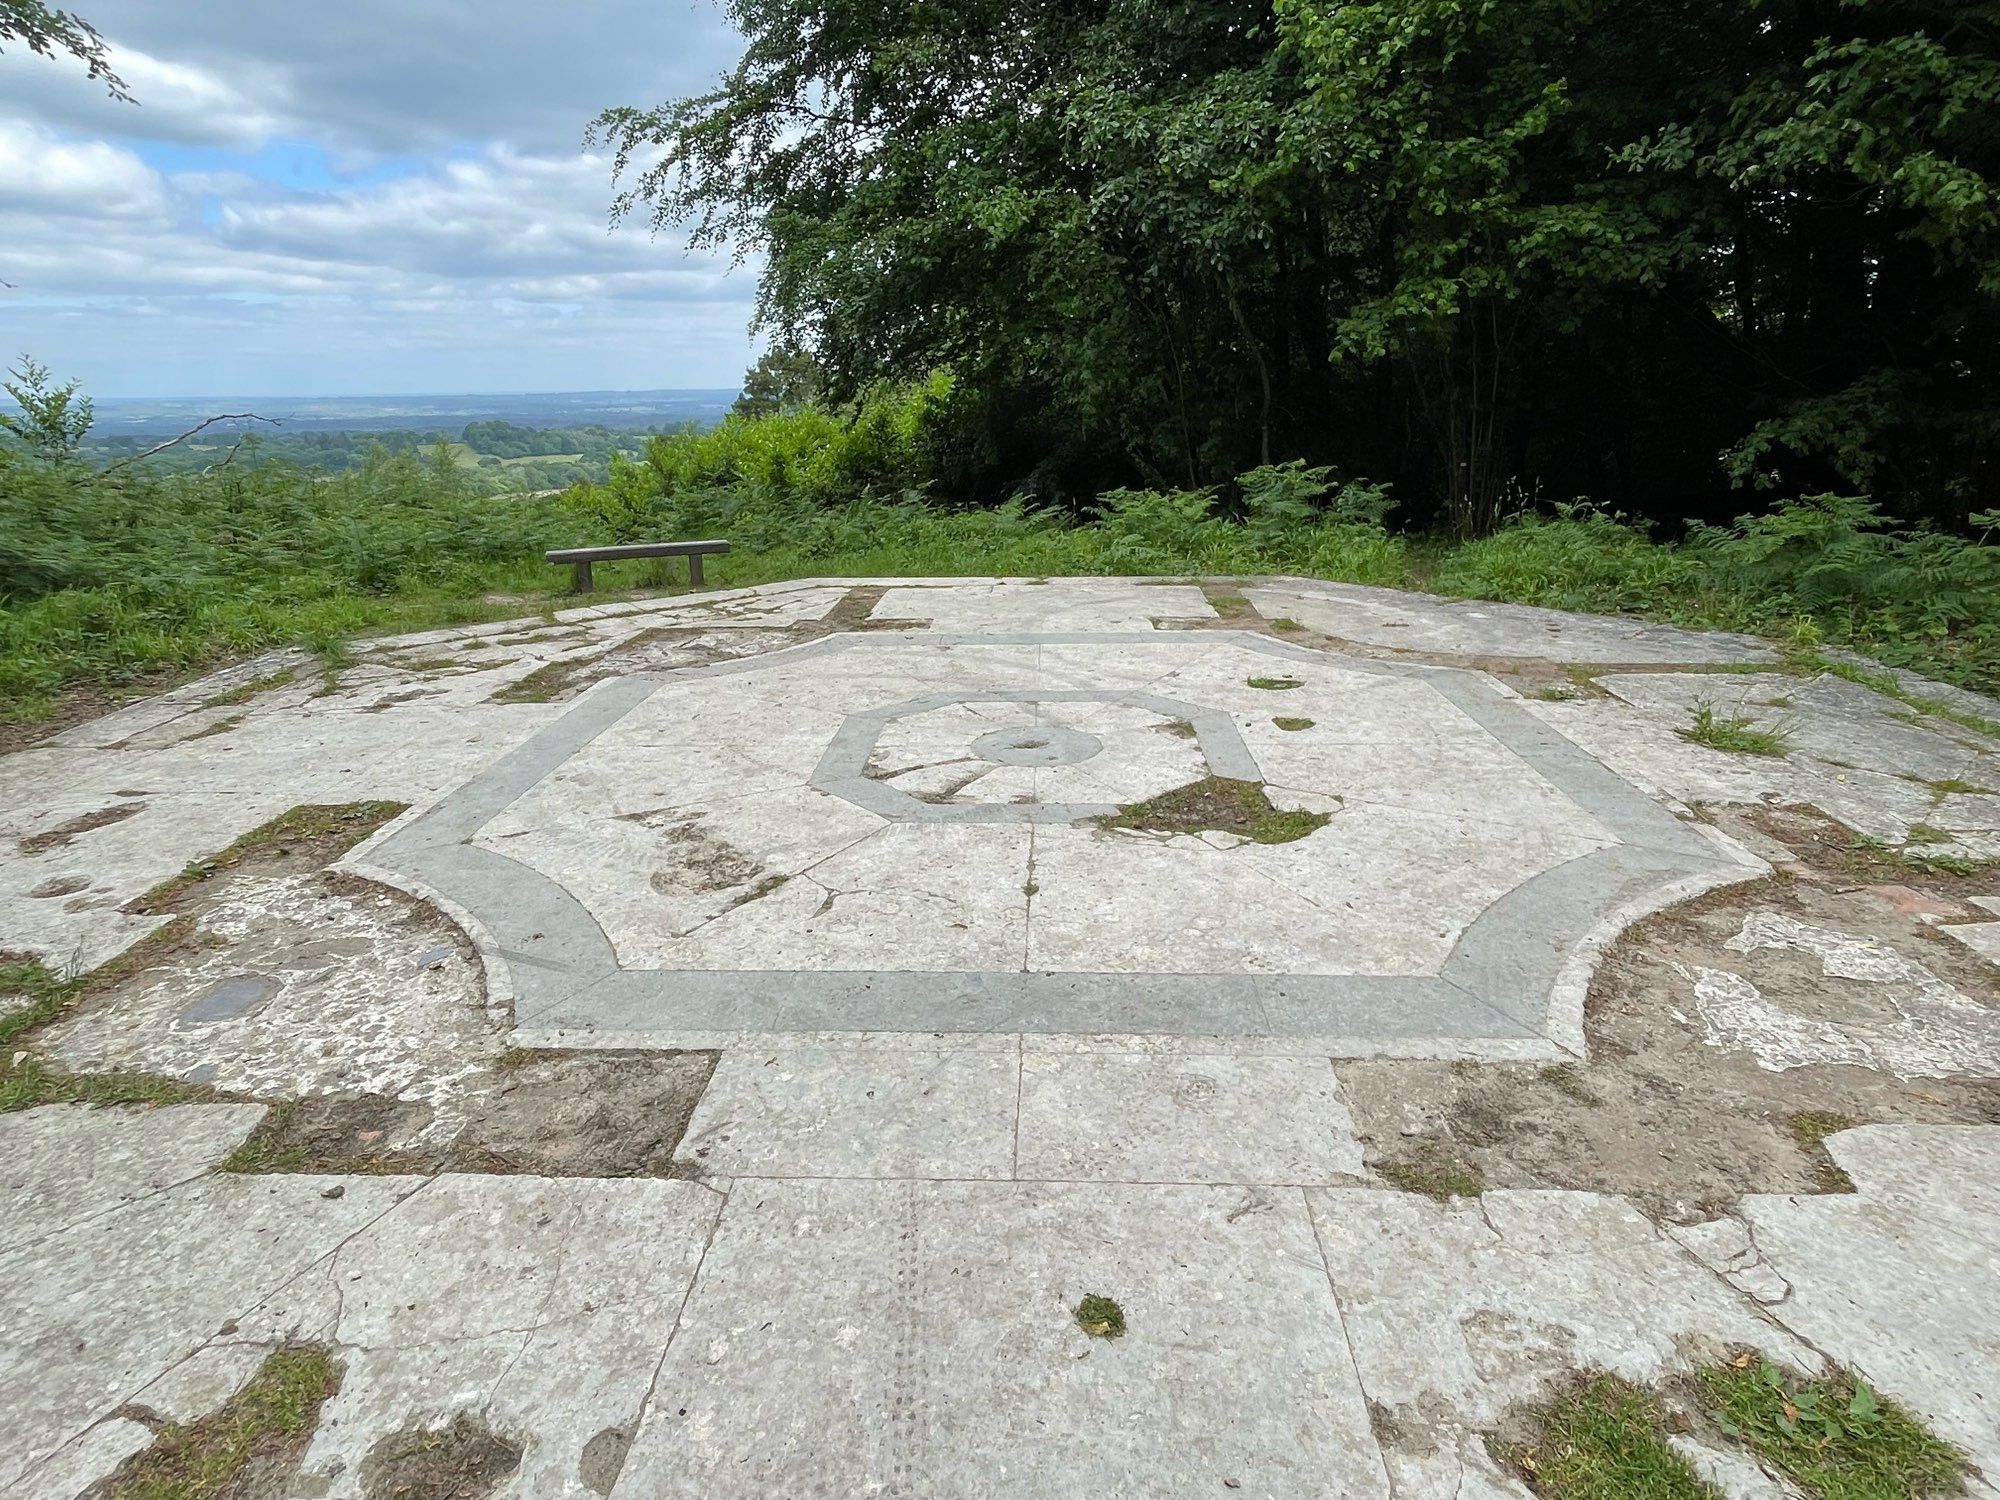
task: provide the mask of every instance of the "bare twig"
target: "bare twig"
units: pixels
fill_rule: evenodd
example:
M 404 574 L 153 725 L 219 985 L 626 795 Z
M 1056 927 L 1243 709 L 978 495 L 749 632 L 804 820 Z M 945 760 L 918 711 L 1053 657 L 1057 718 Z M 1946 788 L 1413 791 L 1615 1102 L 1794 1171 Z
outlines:
M 108 474 L 116 470 L 153 456 L 194 436 L 217 422 L 236 420 L 254 420 L 274 426 L 283 425 L 278 419 L 265 418 L 258 414 L 245 412 L 220 414 L 206 419 L 192 428 L 149 449 L 108 465 L 101 473 Z M 231 456 L 235 453 L 232 447 Z
M 205 476 L 227 467 L 232 463 L 241 447 L 254 434 L 244 433 L 233 442 L 222 459 L 203 468 L 201 473 Z

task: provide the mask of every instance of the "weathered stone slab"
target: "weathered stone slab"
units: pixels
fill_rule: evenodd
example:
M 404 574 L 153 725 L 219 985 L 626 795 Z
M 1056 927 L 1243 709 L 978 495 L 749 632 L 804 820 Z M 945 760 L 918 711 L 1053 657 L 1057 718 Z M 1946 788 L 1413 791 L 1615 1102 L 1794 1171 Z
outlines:
M 1242 1494 L 1370 1500 L 1387 1494 L 1335 1307 L 1299 1195 L 1229 1188 L 741 1181 L 736 1184 L 627 1463 L 621 1494 L 755 1500 L 782 1494 L 974 1494 L 1000 1500 L 1099 1500 L 1109 1495 Z M 1114 1297 L 1128 1322 L 1122 1339 L 1091 1339 L 1076 1327 L 1071 1311 L 1086 1293 Z
M 1023 1057 L 1018 1177 L 1082 1181 L 1323 1185 L 1364 1175 L 1361 1145 L 1331 1067 L 1325 1059 L 1194 1056 L 1069 1056 L 1039 1054 Z
M 968 1178 L 1012 1176 L 1019 1066 L 1015 1052 L 979 1049 L 930 1051 L 791 1046 L 764 1051 L 738 1047 L 725 1053 L 676 1153 L 676 1159 L 709 1175 Z
M 1269 619 L 1289 618 L 1337 638 L 1379 646 L 1473 656 L 1518 657 L 1559 662 L 1645 664 L 1758 662 L 1777 659 L 1774 647 L 1753 637 L 1719 632 L 1697 632 L 1620 617 L 1598 616 L 1486 601 L 1466 601 L 1361 585 L 1274 580 L 1270 586 L 1246 589 L 1246 596 Z
M 146 1200 L 172 1187 L 202 1176 L 253 1129 L 265 1112 L 262 1105 L 186 1105 L 147 1113 L 142 1131 L 131 1112 L 62 1104 L 0 1115 L 0 1252 L 10 1251 L 82 1225 L 107 1212 Z
M 1818 1359 L 1620 1199 L 1576 1192 L 1511 1191 L 1442 1203 L 1403 1193 L 1321 1190 L 1308 1193 L 1365 1394 L 1389 1419 L 1384 1456 L 1399 1496 L 1450 1496 L 1468 1467 L 1483 1463 L 1468 1444 L 1469 1435 L 1493 1427 L 1513 1403 L 1533 1399 L 1575 1371 L 1603 1369 L 1644 1385 L 1690 1368 L 1690 1358 L 1750 1344 L 1797 1368 L 1817 1368 Z
M 1854 1195 L 1747 1197 L 1736 1213 L 1755 1247 L 1759 1275 L 1781 1281 L 1789 1293 L 1771 1309 L 1779 1320 L 1832 1357 L 1857 1368 L 1871 1383 L 1924 1416 L 1941 1435 L 1961 1445 L 1989 1475 L 2000 1471 L 2000 1310 L 1992 1291 L 2000 1282 L 2000 1131 L 1986 1126 L 1864 1126 L 1829 1137 L 1826 1148 L 1857 1185 Z M 1716 1268 L 1740 1277 L 1738 1268 L 1718 1259 Z

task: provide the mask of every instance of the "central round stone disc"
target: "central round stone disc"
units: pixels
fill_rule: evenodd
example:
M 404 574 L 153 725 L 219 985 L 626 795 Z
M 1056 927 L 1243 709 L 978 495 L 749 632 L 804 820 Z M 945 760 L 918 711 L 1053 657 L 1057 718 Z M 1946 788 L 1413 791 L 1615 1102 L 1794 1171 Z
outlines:
M 1077 730 L 1055 726 L 1037 726 L 997 730 L 981 735 L 972 742 L 971 749 L 979 757 L 998 764 L 1022 766 L 1047 766 L 1072 764 L 1087 760 L 1100 753 L 1103 745 L 1095 736 Z

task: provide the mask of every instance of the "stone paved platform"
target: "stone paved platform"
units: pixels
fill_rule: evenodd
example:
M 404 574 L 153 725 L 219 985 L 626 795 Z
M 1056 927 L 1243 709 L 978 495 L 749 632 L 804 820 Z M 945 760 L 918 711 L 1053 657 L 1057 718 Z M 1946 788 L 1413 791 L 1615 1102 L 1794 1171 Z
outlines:
M 16 1044 L 38 1067 L 147 1076 L 190 1097 L 157 1110 L 49 1104 L 0 1117 L 0 1497 L 81 1495 L 173 1422 L 220 1408 L 276 1346 L 320 1344 L 344 1367 L 339 1388 L 269 1494 L 378 1497 L 385 1451 L 472 1418 L 514 1454 L 486 1492 L 506 1496 L 1526 1496 L 1487 1437 L 1579 1371 L 1656 1384 L 1745 1345 L 1800 1373 L 1842 1361 L 1999 1473 L 2000 1007 L 1992 940 L 2000 893 L 2000 706 L 1907 679 L 1898 698 L 1837 678 L 1791 676 L 1766 642 L 1303 580 L 828 580 L 625 603 L 369 643 L 337 680 L 280 653 L 0 757 L 0 950 L 91 975 L 72 1009 Z M 1281 842 L 1125 813 L 1214 778 L 1252 786 L 1285 823 Z M 1735 756 L 1685 738 L 1697 707 L 1780 730 L 1786 754 Z M 1710 1431 L 1699 1456 L 1736 1498 L 1789 1492 Z M 1070 1314 L 1086 1293 L 1118 1300 L 1125 1337 L 1092 1339 Z

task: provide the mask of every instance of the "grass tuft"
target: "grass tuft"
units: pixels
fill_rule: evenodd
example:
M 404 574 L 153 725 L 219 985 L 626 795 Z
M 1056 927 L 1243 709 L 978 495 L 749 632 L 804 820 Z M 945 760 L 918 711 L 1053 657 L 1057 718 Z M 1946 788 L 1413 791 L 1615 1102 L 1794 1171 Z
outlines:
M 1314 727 L 1315 721 L 1309 718 L 1286 716 L 1278 716 L 1273 719 L 1273 723 L 1278 729 L 1289 732 L 1300 732 Z
M 1916 1497 L 1961 1493 L 1965 1472 L 1963 1456 L 1890 1399 L 1880 1396 L 1855 1374 L 1841 1369 L 1811 1381 L 1795 1378 L 1750 1350 L 1729 1363 L 1702 1371 L 1696 1378 L 1719 1427 L 1810 1493 L 1826 1500 L 1912 1500 Z
M 1550 1064 L 1542 1067 L 1538 1075 L 1543 1082 L 1577 1103 L 1588 1106 L 1598 1106 L 1604 1101 L 1586 1085 L 1580 1070 L 1571 1064 Z
M 1485 1191 L 1484 1178 L 1475 1166 L 1447 1155 L 1435 1144 L 1426 1144 L 1410 1155 L 1376 1164 L 1375 1173 L 1399 1189 L 1443 1201 L 1460 1197 L 1477 1197 Z
M 213 1088 L 147 1073 L 127 1072 L 72 1074 L 31 1053 L 0 1059 L 0 1114 L 55 1104 L 85 1104 L 95 1106 L 150 1106 L 207 1101 L 218 1097 Z
M 1820 1191 L 1828 1193 L 1851 1193 L 1856 1189 L 1849 1175 L 1831 1158 L 1824 1145 L 1827 1138 L 1862 1123 L 1854 1118 L 1833 1111 L 1800 1111 L 1786 1116 L 1785 1127 L 1802 1151 L 1813 1159 L 1816 1184 Z
M 59 975 L 35 959 L 12 959 L 0 963 L 0 1052 L 13 1046 L 17 1040 L 50 1023 L 63 1013 L 81 990 L 80 980 L 74 976 Z
M 1257 689 L 1273 691 L 1283 691 L 1301 688 L 1304 684 L 1302 680 L 1288 677 L 1253 677 L 1246 680 L 1248 686 Z
M 1176 833 L 1225 832 L 1262 844 L 1290 843 L 1307 837 L 1330 822 L 1330 814 L 1274 808 L 1260 783 L 1211 776 L 1142 802 L 1126 805 L 1117 812 L 1091 820 L 1105 830 Z
M 295 1344 L 273 1351 L 248 1383 L 218 1410 L 191 1423 L 162 1425 L 150 1446 L 126 1459 L 92 1494 L 103 1500 L 233 1500 L 252 1465 L 294 1463 L 317 1425 L 322 1405 L 338 1390 L 343 1369 L 323 1347 Z
M 1720 718 L 1710 703 L 1698 702 L 1694 707 L 1690 726 L 1677 732 L 1682 739 L 1725 752 L 1764 756 L 1784 756 L 1790 749 L 1788 733 L 1779 728 L 1760 728 L 1747 716 Z
M 1500 1448 L 1499 1457 L 1529 1480 L 1537 1494 L 1551 1500 L 1722 1500 L 1721 1494 L 1701 1478 L 1667 1440 L 1658 1398 L 1611 1375 L 1600 1375 L 1574 1387 L 1529 1413 L 1531 1434 L 1524 1442 Z

